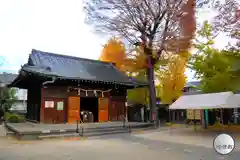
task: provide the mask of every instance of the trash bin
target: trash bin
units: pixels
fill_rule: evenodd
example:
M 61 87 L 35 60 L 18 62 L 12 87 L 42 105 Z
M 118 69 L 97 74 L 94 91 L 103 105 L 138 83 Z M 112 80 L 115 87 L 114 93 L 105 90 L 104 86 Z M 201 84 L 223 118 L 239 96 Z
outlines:
M 88 115 L 89 119 L 88 117 L 89 121 L 90 122 L 94 122 L 94 116 L 91 111 L 90 113 L 89 111 Z
M 83 117 L 82 121 L 85 123 L 88 122 L 88 115 L 86 111 L 84 111 L 82 115 Z

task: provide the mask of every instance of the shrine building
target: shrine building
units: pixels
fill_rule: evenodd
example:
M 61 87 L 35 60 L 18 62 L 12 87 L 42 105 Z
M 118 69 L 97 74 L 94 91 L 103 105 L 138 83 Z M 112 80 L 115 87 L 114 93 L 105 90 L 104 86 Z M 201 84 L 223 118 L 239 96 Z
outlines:
M 17 77 L 8 87 L 15 87 L 29 90 L 28 91 L 27 96 L 27 113 L 26 118 L 31 121 L 41 123 L 48 123 L 52 124 L 61 123 L 75 123 L 79 118 L 82 111 L 90 111 L 93 115 L 93 121 L 96 122 L 119 121 L 126 115 L 126 106 L 125 108 L 127 89 L 131 89 L 138 87 L 146 86 L 146 83 L 141 83 L 134 81 L 116 68 L 114 64 L 100 61 L 87 59 L 76 57 L 45 52 L 33 49 L 28 59 L 28 62 L 22 66 Z

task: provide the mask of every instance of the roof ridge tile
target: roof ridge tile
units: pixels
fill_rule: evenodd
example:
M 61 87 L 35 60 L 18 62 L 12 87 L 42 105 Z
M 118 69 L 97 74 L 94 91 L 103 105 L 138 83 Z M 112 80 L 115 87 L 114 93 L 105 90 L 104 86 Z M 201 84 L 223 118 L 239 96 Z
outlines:
M 55 56 L 65 58 L 80 60 L 81 62 L 81 60 L 84 61 L 89 61 L 97 63 L 106 64 L 113 65 L 113 64 L 109 62 L 105 62 L 97 60 L 85 58 L 74 56 L 69 55 L 61 54 L 50 52 L 43 51 L 35 49 L 32 49 L 31 55 L 32 54 L 37 54 L 39 57 L 39 54 L 46 55 Z

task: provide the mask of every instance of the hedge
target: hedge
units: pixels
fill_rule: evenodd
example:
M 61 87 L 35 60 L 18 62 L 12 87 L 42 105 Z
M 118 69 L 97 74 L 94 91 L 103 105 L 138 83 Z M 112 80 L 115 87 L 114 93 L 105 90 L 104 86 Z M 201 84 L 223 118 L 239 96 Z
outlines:
M 4 118 L 6 122 L 15 123 L 25 122 L 23 121 L 25 120 L 24 116 L 15 114 L 13 113 L 5 112 Z

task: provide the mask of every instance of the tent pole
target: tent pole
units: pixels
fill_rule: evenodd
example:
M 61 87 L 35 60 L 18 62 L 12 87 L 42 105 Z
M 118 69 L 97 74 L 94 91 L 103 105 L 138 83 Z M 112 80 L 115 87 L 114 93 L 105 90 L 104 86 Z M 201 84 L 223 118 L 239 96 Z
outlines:
M 170 129 L 170 136 L 172 133 L 172 125 L 171 114 L 171 110 L 169 108 L 169 117 Z
M 220 116 L 221 120 L 223 126 L 223 111 L 221 107 L 220 110 L 220 114 L 221 118 Z
M 209 124 L 208 110 L 207 108 L 205 111 L 204 109 L 205 122 L 205 129 L 207 129 Z
M 196 126 L 195 113 L 195 109 L 193 110 L 194 118 L 194 130 L 196 133 Z
M 223 124 L 224 126 L 223 119 L 223 110 L 224 109 L 220 108 L 220 117 L 222 126 L 221 129 L 223 133 L 224 129 Z

